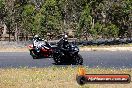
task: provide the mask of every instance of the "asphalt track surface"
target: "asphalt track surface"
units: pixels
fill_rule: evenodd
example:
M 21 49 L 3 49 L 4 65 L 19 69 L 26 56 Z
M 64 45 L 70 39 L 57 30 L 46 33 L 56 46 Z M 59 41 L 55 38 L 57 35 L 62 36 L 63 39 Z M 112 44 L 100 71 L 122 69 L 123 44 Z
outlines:
M 80 52 L 80 53 L 84 59 L 84 61 L 83 65 L 86 66 L 93 68 L 99 67 L 110 68 L 132 68 L 132 52 L 128 51 L 119 51 L 121 52 L 117 51 L 90 51 L 86 52 Z M 0 68 L 8 68 L 12 67 L 16 68 L 23 67 L 43 67 L 54 66 L 54 62 L 52 58 L 36 59 L 32 59 L 32 58 L 29 54 L 29 52 L 0 52 Z

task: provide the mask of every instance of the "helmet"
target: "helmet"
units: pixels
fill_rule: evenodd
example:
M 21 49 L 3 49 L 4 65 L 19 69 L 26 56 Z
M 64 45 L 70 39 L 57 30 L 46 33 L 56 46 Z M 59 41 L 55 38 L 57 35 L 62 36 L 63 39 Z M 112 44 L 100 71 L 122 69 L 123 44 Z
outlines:
M 38 38 L 40 36 L 36 35 L 35 34 L 34 38 Z
M 64 39 L 67 39 L 68 37 L 69 36 L 65 34 L 64 37 Z
M 47 40 L 43 40 L 46 42 L 47 42 Z

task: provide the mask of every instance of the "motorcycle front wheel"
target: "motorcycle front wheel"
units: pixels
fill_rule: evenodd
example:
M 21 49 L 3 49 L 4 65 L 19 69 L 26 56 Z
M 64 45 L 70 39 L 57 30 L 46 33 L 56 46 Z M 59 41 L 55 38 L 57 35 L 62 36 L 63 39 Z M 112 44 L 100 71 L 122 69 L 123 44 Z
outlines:
M 30 50 L 30 55 L 31 55 L 33 59 L 38 59 L 38 57 L 35 53 L 34 50 Z
M 57 54 L 54 54 L 53 57 L 53 59 L 56 65 L 60 65 L 62 63 L 61 56 Z
M 81 55 L 80 54 L 76 54 L 74 57 L 73 62 L 73 64 L 78 65 L 82 65 L 83 63 L 83 59 Z

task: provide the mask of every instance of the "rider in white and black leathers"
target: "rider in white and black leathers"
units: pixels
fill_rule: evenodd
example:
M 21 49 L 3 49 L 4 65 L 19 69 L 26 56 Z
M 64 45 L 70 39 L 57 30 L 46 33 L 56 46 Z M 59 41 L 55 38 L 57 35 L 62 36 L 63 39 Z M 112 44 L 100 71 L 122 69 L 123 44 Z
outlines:
M 37 51 L 38 52 L 39 52 L 41 47 L 42 47 L 43 43 L 39 41 L 41 41 L 44 40 L 37 35 L 35 35 L 33 39 L 33 46 Z
M 41 38 L 37 35 L 35 35 L 33 39 L 33 47 L 39 52 L 42 47 L 46 48 L 44 49 L 48 49 L 52 46 L 47 42 L 48 41 Z
M 39 46 L 39 43 L 41 42 L 38 42 L 43 40 L 37 35 L 35 35 L 33 39 L 33 46 L 34 48 Z

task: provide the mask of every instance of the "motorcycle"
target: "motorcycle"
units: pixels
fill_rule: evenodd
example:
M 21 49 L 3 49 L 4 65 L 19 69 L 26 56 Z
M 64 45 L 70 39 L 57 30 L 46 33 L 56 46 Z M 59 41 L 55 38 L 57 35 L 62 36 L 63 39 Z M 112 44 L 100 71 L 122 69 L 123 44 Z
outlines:
M 67 48 L 65 49 L 61 49 L 57 47 L 53 52 L 53 59 L 56 65 L 57 65 L 66 64 L 64 63 L 68 64 L 71 63 L 69 64 L 78 65 L 82 65 L 83 63 L 83 59 L 81 55 L 79 53 L 79 49 L 76 45 L 70 44 L 66 45 Z
M 58 48 L 60 47 L 56 45 L 52 46 L 48 43 L 44 44 L 43 43 L 39 49 L 38 50 L 36 46 L 35 48 L 33 45 L 34 44 L 28 45 L 28 48 L 30 52 L 30 54 L 33 58 L 33 59 L 48 58 L 53 58 L 54 61 L 56 65 L 66 64 L 81 65 L 83 64 L 83 59 L 81 55 L 79 53 L 79 48 L 75 45 L 70 43 L 66 45 L 65 44 L 66 49 Z
M 30 52 L 30 54 L 33 58 L 34 59 L 47 58 L 52 57 L 52 55 L 53 51 L 52 46 L 43 44 L 38 50 L 35 46 L 34 48 L 32 43 L 31 45 L 28 45 L 28 48 Z

